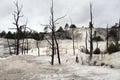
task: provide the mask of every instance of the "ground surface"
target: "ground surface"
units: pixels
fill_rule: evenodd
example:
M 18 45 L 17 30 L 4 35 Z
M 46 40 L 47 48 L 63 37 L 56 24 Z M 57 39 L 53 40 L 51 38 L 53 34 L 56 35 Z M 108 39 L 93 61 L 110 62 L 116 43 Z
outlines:
M 117 69 L 113 68 L 113 69 L 106 67 L 97 66 L 93 66 L 81 65 L 81 63 L 75 63 L 75 56 L 67 55 L 68 54 L 64 55 L 60 55 L 62 56 L 62 64 L 60 65 L 57 64 L 57 59 L 55 59 L 55 64 L 56 65 L 52 66 L 50 64 L 51 57 L 49 56 L 40 56 L 40 57 L 29 55 L 12 56 L 5 58 L 0 58 L 0 80 L 120 80 L 120 69 Z
M 97 60 L 98 64 L 99 65 L 102 63 L 115 66 L 113 67 L 115 68 L 111 68 L 108 66 L 90 66 L 86 65 L 86 61 L 88 60 L 88 55 L 85 54 L 81 52 L 81 48 L 84 49 L 85 47 L 85 35 L 83 35 L 81 39 L 83 40 L 79 40 L 75 39 L 75 45 L 76 55 L 80 56 L 79 57 L 79 63 L 76 63 L 75 61 L 75 57 L 77 56 L 73 56 L 72 49 L 73 48 L 72 44 L 72 40 L 60 40 L 58 41 L 60 49 L 61 59 L 62 64 L 60 65 L 58 65 L 57 60 L 57 56 L 55 56 L 55 65 L 53 66 L 52 67 L 50 63 L 51 59 L 51 56 L 48 56 L 51 54 L 51 50 L 49 50 L 47 41 L 44 41 L 46 40 L 40 42 L 40 55 L 42 55 L 38 57 L 36 45 L 36 41 L 30 39 L 30 45 L 29 45 L 31 49 L 29 50 L 29 54 L 27 55 L 23 55 L 15 56 L 15 55 L 7 57 L 8 58 L 0 58 L 0 80 L 120 80 L 120 52 L 115 53 L 111 55 L 105 55 L 104 59 L 101 59 L 101 56 L 96 56 L 92 59 Z M 105 51 L 106 47 L 106 43 L 104 40 L 103 42 L 101 41 L 98 46 L 99 47 L 101 51 Z M 7 52 L 9 51 L 4 49 L 7 47 L 1 46 L 0 54 L 1 53 L 4 51 L 8 51 Z M 1 45 L 4 43 L 7 45 L 7 42 L 6 44 L 2 38 L 0 43 Z M 94 42 L 94 50 L 96 47 L 96 42 Z M 85 34 L 85 30 L 84 32 L 81 34 Z M 82 65 L 82 61 L 83 63 L 85 65 Z M 88 44 L 89 45 L 89 41 Z M 89 48 L 89 46 L 87 47 Z

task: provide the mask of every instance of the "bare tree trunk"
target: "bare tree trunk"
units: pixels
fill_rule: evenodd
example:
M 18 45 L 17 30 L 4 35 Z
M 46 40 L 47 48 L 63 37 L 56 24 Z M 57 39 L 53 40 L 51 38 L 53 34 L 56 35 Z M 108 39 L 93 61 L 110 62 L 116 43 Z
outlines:
M 54 65 L 54 58 L 55 50 L 54 47 L 55 49 L 54 40 L 54 36 L 53 35 L 54 33 L 52 29 L 52 53 L 51 58 L 52 56 L 51 64 Z
M 54 62 L 54 56 L 56 52 L 55 53 L 56 49 L 55 51 L 55 44 L 56 46 L 58 58 L 59 65 L 60 64 L 61 64 L 59 50 L 59 46 L 56 38 L 55 31 L 55 22 L 63 17 L 57 19 L 57 20 L 54 21 L 54 15 L 53 4 L 53 0 L 52 0 L 51 13 L 51 20 L 52 34 L 52 59 L 51 63 L 53 66 Z
M 16 54 L 16 36 L 15 34 L 15 39 L 14 50 L 14 54 Z
M 9 46 L 9 52 L 11 56 L 12 54 L 10 44 L 8 39 L 7 37 L 8 48 Z
M 25 54 L 25 39 L 23 37 L 22 49 L 22 54 Z
M 118 31 L 118 40 L 120 40 L 120 20 L 119 18 L 119 22 Z
M 118 29 L 116 24 L 115 32 L 116 30 L 116 35 L 115 40 L 116 46 L 118 49 L 118 40 L 119 42 L 118 37 Z
M 28 46 L 29 42 L 28 44 L 28 38 L 26 39 L 27 45 L 27 54 L 28 52 Z
M 56 35 L 55 34 L 55 30 L 56 26 L 55 25 L 57 21 L 65 17 L 66 16 L 63 16 L 54 20 L 54 11 L 53 7 L 54 9 L 53 0 L 51 0 L 52 4 L 50 10 L 50 15 L 51 13 L 50 17 L 50 21 L 48 25 L 42 25 L 46 27 L 44 29 L 46 33 L 47 31 L 46 32 L 47 28 L 51 29 L 51 34 L 52 32 L 51 36 L 52 40 L 51 38 L 51 42 L 46 38 L 45 38 L 51 46 L 52 51 L 51 58 L 51 65 L 54 65 L 54 57 L 55 53 L 57 53 L 58 59 L 59 64 L 61 64 L 59 50 L 59 45 L 57 41 Z
M 73 39 L 73 53 L 75 56 L 75 50 L 74 39 L 74 29 L 72 29 L 72 33 Z
M 22 47 L 22 56 L 24 53 L 24 40 L 23 38 Z
M 19 39 L 20 41 L 19 34 L 19 29 L 16 31 L 18 32 L 17 35 L 17 42 L 16 47 L 17 45 L 17 51 L 16 55 L 19 55 Z
M 107 24 L 107 28 L 106 31 L 107 29 L 106 33 L 107 37 L 106 36 L 107 43 L 106 41 L 107 51 L 108 53 L 108 26 Z
M 98 41 L 96 41 L 97 48 L 96 46 L 97 49 L 98 47 Z
M 90 30 L 90 62 L 92 60 L 93 48 L 93 43 L 92 34 L 92 30 L 93 26 L 92 19 L 93 18 L 92 15 L 92 4 L 90 2 L 90 17 L 91 19 L 89 24 Z
M 117 47 L 119 50 L 119 26 L 117 29 Z
M 92 59 L 93 47 L 92 34 L 92 28 L 90 28 L 90 32 L 91 30 L 90 35 L 90 62 Z
M 25 40 L 26 32 L 25 34 L 26 30 L 26 26 L 25 26 L 23 34 L 23 38 L 22 47 L 22 55 L 24 53 L 25 55 Z
M 86 49 L 86 53 L 88 53 L 87 44 L 87 39 L 88 35 L 87 34 L 87 30 L 86 33 L 86 37 L 85 41 Z
M 38 56 L 40 56 L 39 46 L 39 42 L 40 41 L 36 40 L 36 43 L 38 51 Z
M 22 55 L 24 52 L 24 38 L 23 36 L 22 47 Z
M 119 20 L 118 31 L 118 48 L 120 51 L 119 39 L 120 41 L 120 18 Z
M 60 65 L 61 63 L 59 51 L 59 47 L 56 37 L 54 32 L 54 36 L 57 49 L 58 61 Z
M 54 38 L 55 28 L 54 21 L 54 17 L 53 4 L 53 0 L 52 0 L 51 13 L 51 21 L 52 33 L 52 59 L 51 64 L 54 65 L 54 59 L 55 49 L 55 45 L 54 41 L 55 37 Z

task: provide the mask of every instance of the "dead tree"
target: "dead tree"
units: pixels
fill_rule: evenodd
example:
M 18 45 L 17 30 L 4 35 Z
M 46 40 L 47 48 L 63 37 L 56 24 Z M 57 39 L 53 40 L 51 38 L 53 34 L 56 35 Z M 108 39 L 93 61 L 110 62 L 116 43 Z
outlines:
M 119 18 L 118 29 L 118 49 L 120 50 L 119 42 L 120 38 L 120 20 Z
M 66 38 L 68 35 L 68 30 L 69 26 L 66 22 L 64 29 L 66 31 L 65 34 Z
M 111 31 L 111 35 L 113 38 L 116 46 L 118 49 L 118 24 L 116 22 L 114 26 L 112 26 Z
M 87 40 L 88 35 L 87 34 L 87 30 L 86 32 L 86 36 L 85 41 L 86 49 L 86 53 L 88 53 L 87 44 L 87 42 L 88 38 Z
M 40 51 L 39 44 L 40 36 L 39 38 L 39 33 L 36 32 L 35 34 L 36 38 L 36 46 L 38 50 L 38 56 L 40 56 Z
M 29 27 L 26 27 L 26 25 L 22 28 L 24 28 L 23 33 L 24 35 L 22 43 L 22 53 L 24 53 L 25 55 L 27 49 L 27 54 L 28 52 L 28 43 L 29 45 L 28 40 L 28 34 L 26 34 L 27 28 Z M 26 39 L 25 40 L 25 38 L 26 38 Z M 25 41 L 26 41 L 26 42 L 25 43 Z M 26 48 L 26 49 L 25 50 L 25 48 Z
M 58 24 L 57 21 L 65 17 L 66 16 L 63 16 L 59 18 L 55 19 L 54 16 L 54 11 L 53 7 L 54 9 L 53 0 L 51 0 L 52 4 L 50 10 L 50 16 L 51 14 L 50 18 L 49 22 L 50 21 L 48 25 L 43 25 L 41 26 L 45 26 L 44 30 L 48 28 L 51 30 L 51 41 L 50 41 L 46 38 L 45 38 L 51 46 L 52 52 L 51 58 L 52 56 L 51 61 L 51 65 L 54 65 L 54 57 L 55 53 L 57 53 L 58 61 L 59 64 L 61 64 L 60 57 L 59 49 L 59 45 L 57 40 L 55 32 L 56 32 L 55 28 L 56 30 L 56 24 Z
M 22 27 L 22 30 L 21 31 L 22 31 L 22 34 L 24 34 L 22 35 L 22 54 L 25 54 L 25 38 L 26 38 L 27 23 L 28 21 L 26 21 L 26 23 L 20 27 Z M 23 31 L 22 31 L 23 30 Z
M 61 64 L 60 58 L 59 47 L 58 41 L 57 41 L 55 33 L 54 32 L 54 36 L 56 45 L 57 51 L 58 63 Z
M 8 38 L 7 37 L 8 48 L 9 46 L 9 51 L 10 55 L 12 55 L 11 48 Z
M 52 0 L 52 4 L 50 12 L 51 14 L 51 21 L 50 25 L 51 23 L 52 36 L 51 35 L 52 39 L 52 53 L 51 58 L 52 56 L 51 64 L 53 65 L 54 64 L 54 60 L 55 48 L 54 36 L 55 30 L 54 17 L 53 4 L 53 0 Z
M 28 43 L 28 38 L 26 39 L 27 47 L 27 52 L 28 54 L 28 50 L 29 46 L 28 48 L 29 41 Z
M 119 18 L 118 30 L 118 42 L 120 39 L 120 20 Z
M 108 26 L 107 24 L 106 35 L 106 42 L 107 40 L 106 44 L 107 48 L 107 53 L 108 51 Z
M 38 52 L 38 56 L 40 56 L 40 50 L 39 45 L 39 41 L 38 40 L 36 41 Z
M 21 14 L 22 8 L 22 4 L 20 7 L 17 1 L 15 4 L 16 8 L 16 9 L 13 14 L 14 19 L 14 23 L 13 23 L 16 27 L 16 49 L 17 47 L 16 51 L 16 55 L 19 55 L 19 50 L 20 44 L 19 39 L 20 41 L 20 34 L 21 28 L 19 22 L 20 18 L 24 16 L 22 15 Z
M 26 26 L 25 28 L 29 30 L 31 32 L 28 32 L 28 34 L 25 34 L 26 38 L 26 42 L 27 52 L 28 54 L 29 46 L 29 42 L 28 37 L 29 39 L 28 35 L 29 34 L 31 34 L 33 32 L 38 32 Z
M 75 56 L 75 44 L 74 41 L 75 43 L 74 36 L 74 29 L 72 29 L 72 33 L 73 43 L 73 53 Z
M 25 46 L 25 35 L 26 29 L 25 27 L 23 33 L 23 37 L 22 48 L 22 54 L 25 54 L 25 48 L 24 50 Z
M 72 28 L 72 33 L 73 45 L 73 55 L 75 55 L 75 44 L 74 35 L 74 31 L 76 27 L 76 25 L 72 24 L 70 26 L 71 30 Z
M 51 24 L 50 22 L 52 33 L 52 58 L 51 62 L 52 66 L 54 63 L 54 59 L 55 49 L 55 44 L 57 48 L 58 61 L 60 65 L 61 64 L 59 51 L 59 47 L 58 42 L 56 38 L 55 31 L 55 24 L 58 20 L 62 18 L 62 17 L 55 20 L 54 19 L 54 11 L 53 7 L 54 9 L 53 1 L 54 0 L 52 0 L 52 4 L 50 14 L 51 12 L 51 21 L 50 19 Z
M 92 4 L 90 2 L 90 20 L 89 24 L 90 32 L 90 62 L 92 60 L 93 48 L 93 41 L 92 37 L 93 27 L 93 22 L 92 9 Z
M 98 49 L 98 42 L 99 40 L 97 35 L 97 31 L 94 31 L 94 35 L 93 33 L 94 37 L 95 38 L 97 39 L 95 39 L 96 43 L 96 49 Z
M 22 33 L 23 33 L 22 38 L 22 54 L 25 54 L 25 43 L 26 31 L 27 21 L 26 24 L 21 26 L 23 30 Z

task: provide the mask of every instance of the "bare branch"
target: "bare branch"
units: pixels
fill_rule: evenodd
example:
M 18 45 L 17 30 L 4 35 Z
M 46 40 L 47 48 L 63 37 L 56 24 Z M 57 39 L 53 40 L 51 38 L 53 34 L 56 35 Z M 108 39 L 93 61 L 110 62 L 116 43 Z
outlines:
M 16 25 L 16 23 L 12 23 L 15 25 Z
M 48 27 L 46 27 L 48 26 L 44 27 L 44 31 L 47 32 L 48 31 Z
M 52 47 L 52 44 L 45 36 L 45 38 Z
M 56 22 L 61 19 L 67 16 L 65 15 L 63 16 L 58 18 L 53 22 Z
M 45 24 L 41 24 L 41 26 L 46 26 L 44 27 L 49 26 L 48 24 L 44 25 Z
M 10 29 L 18 29 L 16 28 L 7 28 Z
M 14 11 L 15 14 L 17 14 L 17 11 Z
M 23 7 L 23 5 L 21 5 L 21 7 L 19 9 L 20 13 Z
M 17 21 L 16 16 L 14 13 L 13 15 L 15 23 Z

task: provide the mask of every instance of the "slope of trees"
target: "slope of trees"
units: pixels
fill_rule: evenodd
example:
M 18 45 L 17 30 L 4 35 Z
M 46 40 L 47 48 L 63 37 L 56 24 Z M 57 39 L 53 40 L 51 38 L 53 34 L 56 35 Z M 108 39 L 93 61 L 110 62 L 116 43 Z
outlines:
M 41 37 L 38 39 L 43 40 L 44 40 L 44 35 L 45 33 L 40 32 L 38 33 L 26 31 L 27 32 L 21 32 L 19 36 L 20 36 L 20 39 L 27 38 L 35 39 L 36 40 L 38 35 Z M 12 31 L 5 32 L 7 31 L 3 31 L 1 32 L 0 33 L 0 38 L 14 39 L 15 39 L 15 36 L 16 32 L 10 32 Z
M 113 25 L 109 31 L 108 32 L 108 27 L 107 30 L 107 50 L 110 54 L 114 52 L 116 52 L 120 50 L 119 40 L 120 28 L 120 20 L 118 24 L 117 22 L 114 26 Z M 108 42 L 109 38 L 111 38 L 113 42 L 114 43 L 108 44 Z

